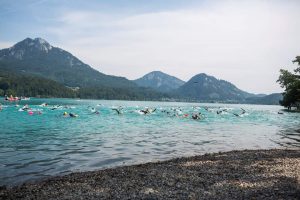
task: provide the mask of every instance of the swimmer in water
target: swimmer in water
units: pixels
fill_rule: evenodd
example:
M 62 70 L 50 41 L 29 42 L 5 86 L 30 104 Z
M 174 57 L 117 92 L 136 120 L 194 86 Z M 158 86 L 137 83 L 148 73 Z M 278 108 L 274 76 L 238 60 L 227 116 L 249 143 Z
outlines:
M 139 111 L 145 114 L 145 115 L 148 114 L 154 113 L 156 110 L 156 108 L 152 110 L 152 109 L 147 108 L 143 110 L 141 110 Z
M 63 116 L 68 116 L 68 114 L 69 113 L 65 112 L 64 111 Z
M 48 106 L 48 104 L 47 103 L 43 103 L 39 106 L 44 107 Z
M 69 113 L 69 116 L 74 118 L 77 117 L 78 117 L 78 115 L 71 113 Z
M 218 109 L 217 114 L 220 114 L 224 112 L 227 112 L 227 109 L 221 109 L 223 110 L 219 110 Z
M 167 110 L 163 110 L 160 112 L 165 113 L 168 115 L 171 113 Z
M 184 118 L 186 118 L 190 115 L 188 114 L 183 114 L 182 117 Z
M 242 108 L 241 107 L 242 112 L 241 115 L 246 113 L 246 111 Z
M 213 110 L 212 109 L 208 107 L 204 107 L 205 110 L 209 112 L 213 112 Z
M 192 115 L 192 119 L 196 120 L 200 120 L 202 115 L 200 111 L 199 113 L 195 113 Z
M 61 108 L 61 105 L 55 105 L 57 106 L 53 106 L 51 109 L 51 110 L 55 110 Z M 67 108 L 69 107 L 64 107 Z
M 28 110 L 29 110 L 29 108 L 28 104 L 27 104 L 23 106 L 22 109 L 23 111 Z
M 148 108 L 144 110 L 140 110 L 140 112 L 144 113 L 145 115 L 149 113 L 149 109 Z
M 240 114 L 232 113 L 234 115 L 238 117 L 239 117 L 247 112 L 242 108 L 241 107 L 242 112 Z
M 101 113 L 94 108 L 92 108 L 91 111 L 92 114 L 97 114 L 97 115 Z
M 121 110 L 124 109 L 120 106 L 119 108 L 112 108 L 112 110 L 116 111 L 118 115 L 121 115 L 122 114 Z
M 193 114 L 192 117 L 192 119 L 196 120 L 200 119 L 199 115 L 197 114 Z

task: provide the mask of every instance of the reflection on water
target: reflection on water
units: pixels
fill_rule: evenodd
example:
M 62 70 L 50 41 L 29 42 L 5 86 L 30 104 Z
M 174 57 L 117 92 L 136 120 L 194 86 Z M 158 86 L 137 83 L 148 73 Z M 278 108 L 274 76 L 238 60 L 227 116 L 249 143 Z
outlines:
M 97 170 L 95 169 L 152 161 L 168 159 L 181 156 L 187 156 L 212 152 L 246 149 L 277 148 L 281 147 L 294 148 L 299 148 L 299 132 L 295 131 L 299 129 L 300 113 L 285 113 L 279 116 L 278 112 L 283 108 L 276 106 L 207 104 L 166 102 L 98 101 L 90 100 L 50 99 L 33 99 L 29 101 L 20 102 L 20 104 L 28 104 L 34 111 L 34 115 L 18 110 L 23 106 L 16 107 L 14 103 L 0 102 L 4 105 L 0 115 L 0 184 L 16 184 L 31 180 L 78 171 Z M 156 109 L 152 114 L 144 115 L 139 110 L 147 108 Z M 190 115 L 201 112 L 204 117 L 200 120 L 193 120 Z M 78 118 L 63 117 L 64 112 L 79 114 Z M 111 108 L 123 107 L 121 116 Z M 50 105 L 46 107 L 41 106 L 45 102 Z M 94 113 L 97 109 L 99 114 Z
M 300 129 L 288 128 L 290 129 L 279 130 L 281 131 L 277 134 L 281 136 L 279 140 L 275 141 L 273 141 L 281 146 L 289 148 L 289 147 L 293 147 L 300 148 Z

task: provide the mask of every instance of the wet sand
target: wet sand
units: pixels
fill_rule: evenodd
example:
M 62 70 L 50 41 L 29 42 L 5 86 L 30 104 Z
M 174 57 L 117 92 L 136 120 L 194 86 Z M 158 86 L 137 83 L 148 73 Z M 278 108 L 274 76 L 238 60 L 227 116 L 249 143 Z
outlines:
M 55 177 L 33 183 L 27 183 L 12 188 L 0 187 L 0 199 L 223 199 L 300 199 L 300 150 L 292 150 L 274 149 L 272 150 L 254 150 L 234 151 L 221 153 L 209 154 L 184 158 L 178 158 L 167 161 L 120 167 L 90 172 L 74 173 L 60 177 Z

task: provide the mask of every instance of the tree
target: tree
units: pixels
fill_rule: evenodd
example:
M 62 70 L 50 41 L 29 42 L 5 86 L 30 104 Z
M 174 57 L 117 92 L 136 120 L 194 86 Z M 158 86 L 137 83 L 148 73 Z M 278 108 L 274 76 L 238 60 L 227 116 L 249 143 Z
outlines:
M 2 95 L 3 97 L 5 93 L 4 90 L 0 89 L 0 98 Z
M 294 70 L 294 73 L 292 73 L 287 70 L 281 69 L 279 79 L 276 81 L 280 83 L 280 84 L 282 88 L 286 88 L 283 94 L 283 100 L 279 102 L 282 106 L 287 107 L 290 111 L 291 107 L 296 107 L 299 111 L 300 107 L 300 60 L 300 56 L 297 56 L 293 63 L 298 63 L 299 67 Z
M 296 56 L 294 61 L 292 61 L 293 63 L 298 62 L 298 65 L 300 65 L 300 56 Z
M 9 89 L 7 90 L 6 91 L 6 95 L 8 96 L 13 95 L 11 96 L 16 96 L 17 95 L 15 90 Z

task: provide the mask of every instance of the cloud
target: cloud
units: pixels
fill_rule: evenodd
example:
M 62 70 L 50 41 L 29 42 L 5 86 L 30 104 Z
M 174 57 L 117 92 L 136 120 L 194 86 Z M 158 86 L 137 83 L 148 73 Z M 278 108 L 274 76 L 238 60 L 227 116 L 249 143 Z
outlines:
M 104 73 L 119 75 L 134 79 L 153 70 L 161 70 L 186 80 L 198 73 L 204 72 L 232 82 L 242 89 L 252 92 L 268 92 L 281 91 L 276 81 L 279 69 L 288 65 L 291 69 L 290 60 L 299 53 L 300 33 L 300 22 L 299 3 L 295 1 L 215 1 L 198 7 L 133 14 L 75 10 L 64 12 L 56 19 L 57 23 L 46 28 L 47 32 L 57 39 L 56 43 L 61 47 L 70 51 L 87 63 Z

